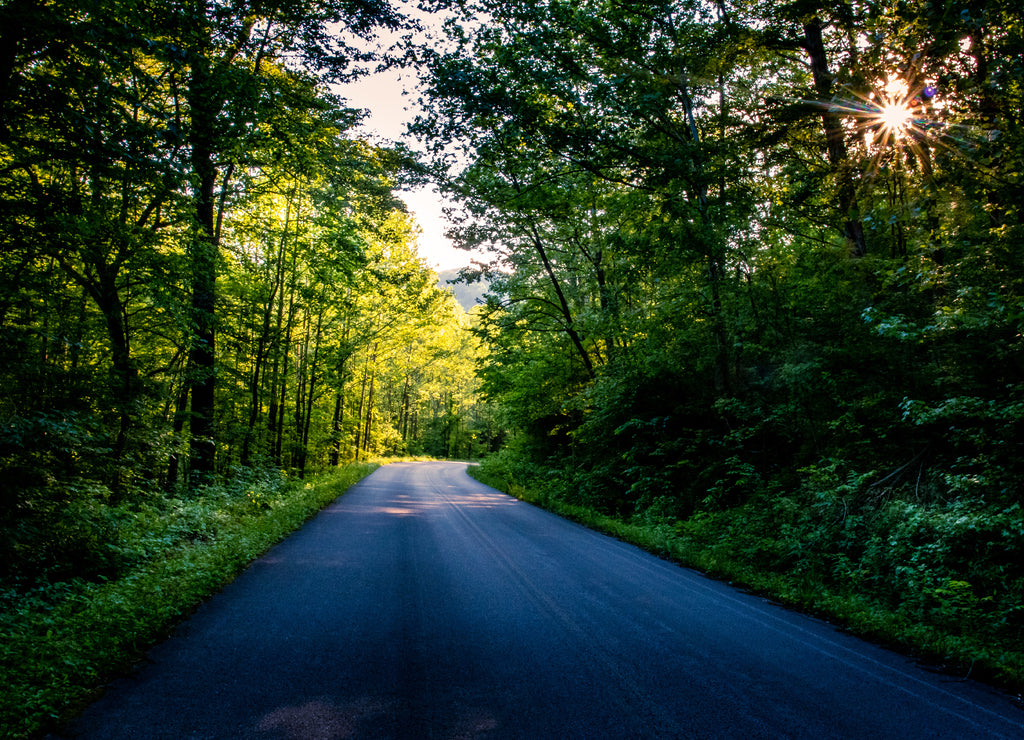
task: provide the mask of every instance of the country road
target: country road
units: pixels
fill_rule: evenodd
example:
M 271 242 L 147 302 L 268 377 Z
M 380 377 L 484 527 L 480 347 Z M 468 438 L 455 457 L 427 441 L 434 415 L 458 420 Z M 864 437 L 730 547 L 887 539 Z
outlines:
M 469 478 L 462 463 L 408 463 L 383 466 L 251 567 L 194 615 L 131 677 L 119 681 L 60 737 L 100 738 L 236 738 L 313 740 L 368 738 L 1024 738 L 1024 713 L 993 689 L 926 671 L 908 659 L 839 632 L 833 627 L 703 577 L 499 493 Z

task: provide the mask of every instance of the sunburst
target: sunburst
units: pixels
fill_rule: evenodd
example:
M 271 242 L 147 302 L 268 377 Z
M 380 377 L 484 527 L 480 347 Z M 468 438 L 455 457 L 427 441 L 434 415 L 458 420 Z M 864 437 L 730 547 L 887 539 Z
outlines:
M 913 124 L 913 110 L 902 101 L 890 101 L 880 106 L 877 116 L 883 129 L 890 134 L 898 138 L 904 137 Z
M 934 95 L 928 95 L 934 89 L 926 86 L 917 91 L 911 92 L 907 83 L 898 77 L 890 77 L 880 88 L 870 94 L 868 100 L 868 113 L 865 120 L 860 123 L 867 133 L 875 138 L 876 144 L 887 145 L 918 142 L 924 132 L 924 128 L 915 117 L 915 112 L 923 114 L 926 100 L 930 100 Z
M 880 82 L 867 95 L 855 94 L 852 99 L 834 99 L 827 104 L 830 111 L 849 117 L 863 141 L 871 159 L 870 170 L 875 170 L 902 153 L 911 155 L 930 173 L 930 159 L 927 149 L 941 137 L 942 124 L 933 118 L 937 108 L 936 87 L 925 83 L 912 89 L 907 82 L 895 76 Z
M 878 81 L 868 93 L 860 93 L 847 89 L 847 96 L 838 95 L 828 102 L 805 101 L 824 108 L 844 119 L 849 141 L 858 139 L 863 143 L 864 174 L 872 178 L 891 167 L 900 168 L 904 163 L 916 166 L 924 177 L 930 180 L 933 175 L 933 152 L 940 150 L 963 165 L 982 172 L 991 177 L 998 177 L 997 173 L 975 154 L 979 149 L 999 139 L 1000 131 L 973 124 L 958 123 L 947 120 L 950 111 L 936 83 L 919 78 L 910 83 L 897 76 Z

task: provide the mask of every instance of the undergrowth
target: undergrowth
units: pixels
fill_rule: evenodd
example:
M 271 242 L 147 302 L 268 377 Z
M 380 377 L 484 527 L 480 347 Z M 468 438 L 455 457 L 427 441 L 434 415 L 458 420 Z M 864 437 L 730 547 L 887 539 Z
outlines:
M 118 541 L 111 543 L 121 564 L 116 577 L 9 585 L 0 592 L 0 683 L 4 690 L 0 708 L 0 738 L 33 738 L 59 725 L 95 697 L 101 686 L 130 667 L 152 646 L 208 597 L 234 578 L 251 562 L 380 465 L 375 462 L 350 464 L 309 482 L 246 478 L 190 492 L 186 498 L 132 504 L 131 510 L 110 509 L 105 515 L 117 520 Z
M 957 500 L 930 504 L 896 499 L 864 501 L 812 485 L 785 497 L 776 492 L 729 509 L 699 512 L 682 520 L 660 514 L 654 509 L 626 518 L 610 515 L 571 500 L 579 497 L 565 470 L 543 468 L 511 454 L 497 454 L 469 471 L 479 481 L 589 527 L 636 545 L 647 551 L 841 625 L 854 633 L 911 654 L 935 667 L 963 677 L 977 678 L 1019 694 L 1024 688 L 1024 586 L 1019 555 L 1024 549 L 1024 532 L 1019 507 L 973 508 Z

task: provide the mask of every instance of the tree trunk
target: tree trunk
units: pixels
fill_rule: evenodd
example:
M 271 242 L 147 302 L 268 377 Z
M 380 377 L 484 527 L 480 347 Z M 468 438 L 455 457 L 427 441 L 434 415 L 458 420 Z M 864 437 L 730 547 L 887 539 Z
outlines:
M 833 93 L 833 77 L 829 70 L 827 57 L 822 37 L 822 23 L 816 16 L 804 25 L 804 47 L 808 55 L 816 92 L 823 106 L 821 115 L 826 137 L 826 145 L 829 162 L 839 177 L 838 207 L 843 223 L 841 229 L 853 256 L 862 257 L 867 253 L 867 246 L 856 200 L 855 185 L 849 170 L 848 154 L 841 119 L 827 104 Z
M 123 456 L 132 420 L 131 413 L 136 390 L 136 377 L 131 358 L 128 330 L 125 320 L 124 309 L 113 275 L 101 275 L 96 297 L 97 304 L 103 314 L 107 328 L 108 337 L 111 343 L 111 353 L 113 380 L 119 423 L 118 433 L 112 453 L 115 459 L 119 459 Z
M 189 247 L 192 297 L 191 301 L 193 330 L 190 345 L 191 394 L 190 451 L 192 477 L 198 480 L 210 479 L 215 469 L 215 416 L 216 370 L 215 335 L 216 279 L 220 219 L 216 194 L 218 171 L 216 161 L 218 120 L 229 94 L 222 78 L 246 45 L 256 19 L 242 23 L 237 37 L 220 58 L 215 58 L 211 16 L 213 12 L 209 0 L 192 0 L 188 3 L 194 35 L 189 49 L 190 69 L 186 94 L 188 105 L 190 162 L 195 224 Z M 223 214 L 228 180 L 234 164 L 229 167 L 222 186 L 219 212 Z
M 336 392 L 334 411 L 332 421 L 332 442 L 330 456 L 329 460 L 332 467 L 337 467 L 340 463 L 341 437 L 341 433 L 344 411 L 344 403 L 343 392 L 340 390 Z
M 369 356 L 368 354 L 364 367 L 364 371 L 361 383 L 360 398 L 356 418 L 356 431 L 354 443 L 355 462 L 359 462 L 360 457 L 362 434 L 362 423 L 369 369 Z
M 189 386 L 186 374 L 182 379 L 180 391 L 177 397 L 172 426 L 173 438 L 177 443 L 181 438 L 188 415 Z M 177 450 L 170 455 L 168 464 L 166 489 L 171 490 L 177 485 L 180 472 L 180 456 Z
M 375 380 L 375 364 L 371 371 L 368 396 L 364 438 L 364 447 L 368 455 L 370 451 L 373 411 Z
M 564 331 L 570 339 L 585 367 L 589 376 L 594 377 L 593 361 L 584 346 L 581 338 L 575 328 L 572 312 L 552 265 L 543 242 L 535 225 L 531 223 L 531 241 L 539 257 L 556 294 L 558 304 L 564 320 Z
M 305 464 L 305 452 L 302 446 L 302 432 L 304 421 L 305 402 L 308 379 L 308 357 L 310 337 L 310 324 L 308 312 L 303 314 L 302 327 L 302 334 L 298 341 L 296 364 L 296 380 L 293 416 L 294 424 L 294 435 L 292 465 L 300 471 L 300 478 Z
M 190 463 L 192 476 L 200 481 L 213 475 L 215 462 L 214 413 L 216 379 L 215 358 L 215 312 L 216 296 L 215 189 L 217 174 L 214 158 L 217 105 L 213 87 L 213 76 L 205 49 L 197 49 L 189 82 L 188 97 L 191 120 L 191 146 L 190 163 L 193 175 L 193 193 L 195 224 L 189 251 L 191 267 L 191 300 L 193 331 L 190 344 L 191 413 L 190 430 Z
M 275 303 L 278 303 L 277 332 L 279 336 L 282 322 L 283 302 L 277 300 L 278 296 L 283 293 L 284 268 L 288 230 L 290 225 L 292 204 L 297 188 L 292 190 L 286 204 L 285 218 L 279 245 L 277 263 L 274 269 L 274 278 L 269 295 L 263 307 L 261 334 L 258 340 L 252 379 L 249 419 L 242 454 L 241 465 L 248 466 L 250 457 L 250 447 L 255 440 L 255 429 L 262 406 L 261 384 L 265 374 L 264 370 L 268 357 L 271 340 L 271 321 Z M 271 395 L 275 394 L 277 366 L 275 355 Z M 272 404 L 272 411 L 276 411 L 276 404 Z
M 273 457 L 279 466 L 283 463 L 283 441 L 284 423 L 287 405 L 287 380 L 289 367 L 291 334 L 292 328 L 291 324 L 294 305 L 290 301 L 289 312 L 289 317 L 285 330 L 284 344 L 282 350 L 283 354 L 280 391 L 278 396 L 276 422 L 276 434 L 273 443 Z
M 305 345 L 305 350 L 307 357 L 304 361 L 304 380 L 302 384 L 304 395 L 301 411 L 296 411 L 298 442 L 298 457 L 297 466 L 300 478 L 305 478 L 305 470 L 308 458 L 311 423 L 315 397 L 316 385 L 316 376 L 319 359 L 319 353 L 322 331 L 322 313 L 318 313 L 313 340 L 312 359 L 308 359 L 309 345 L 309 339 L 308 330 Z
M 402 397 L 401 420 L 400 424 L 403 443 L 405 443 L 407 448 L 409 425 L 410 399 L 410 374 L 406 371 Z

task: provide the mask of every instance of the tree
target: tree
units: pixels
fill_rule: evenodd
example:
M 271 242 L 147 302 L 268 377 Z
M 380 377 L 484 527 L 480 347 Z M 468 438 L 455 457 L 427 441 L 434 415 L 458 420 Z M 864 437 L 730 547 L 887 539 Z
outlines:
M 190 350 L 191 378 L 191 462 L 193 471 L 201 476 L 213 472 L 215 445 L 213 432 L 216 382 L 215 345 L 216 268 L 223 206 L 235 168 L 247 164 L 239 156 L 244 150 L 238 133 L 252 126 L 274 98 L 274 77 L 263 74 L 265 66 L 293 54 L 300 54 L 310 69 L 317 70 L 325 81 L 347 74 L 348 59 L 367 57 L 330 34 L 331 24 L 340 24 L 358 36 L 370 36 L 377 27 L 397 28 L 401 19 L 386 2 L 340 1 L 321 3 L 287 1 L 263 7 L 256 13 L 244 7 L 225 12 L 204 0 L 194 0 L 170 21 L 188 63 L 187 126 L 195 213 L 194 230 L 191 244 L 193 333 Z
M 4 285 L 16 287 L 27 274 L 46 275 L 56 265 L 103 318 L 111 379 L 100 386 L 108 408 L 116 410 L 117 430 L 112 446 L 117 465 L 127 453 L 133 421 L 145 396 L 132 346 L 150 332 L 165 330 L 167 316 L 155 324 L 134 319 L 147 306 L 175 300 L 166 277 L 176 267 L 169 240 L 175 232 L 175 191 L 183 184 L 183 151 L 180 143 L 167 132 L 178 98 L 164 68 L 165 48 L 144 43 L 125 27 L 104 25 L 87 2 L 39 6 L 4 7 L 8 54 L 4 69 L 5 115 L 2 130 L 4 196 L 2 208 L 5 266 L 11 270 Z M 61 400 L 39 399 L 44 406 L 63 406 Z M 111 9 L 131 15 L 132 7 Z M 84 327 L 65 336 L 83 336 Z M 88 316 L 85 307 L 72 315 Z M 155 353 L 166 357 L 166 346 Z
M 569 455 L 582 484 L 626 511 L 673 492 L 685 513 L 707 501 L 737 503 L 758 487 L 829 457 L 896 468 L 908 448 L 937 447 L 900 409 L 905 398 L 941 399 L 1001 387 L 992 400 L 1014 407 L 1020 375 L 1000 360 L 998 373 L 980 361 L 981 352 L 1017 357 L 1007 340 L 1007 305 L 991 284 L 1017 217 L 1003 190 L 1019 167 L 1017 87 L 992 84 L 992 69 L 1011 75 L 1020 20 L 1002 3 L 984 3 L 958 14 L 934 5 L 870 6 L 745 3 L 713 6 L 596 1 L 584 3 L 465 3 L 466 18 L 487 13 L 488 25 L 453 27 L 453 49 L 430 60 L 430 110 L 417 126 L 434 143 L 438 171 L 464 205 L 456 232 L 465 245 L 489 245 L 496 259 L 479 269 L 494 277 L 482 331 L 493 349 L 484 372 L 488 392 L 507 401 L 518 426 L 534 438 L 537 455 Z M 975 455 L 955 442 L 936 469 Z M 563 354 L 579 362 L 576 369 L 555 360 Z
M 280 3 L 253 9 L 199 1 L 181 5 L 63 0 L 55 3 L 9 3 L 0 8 L 0 97 L 0 352 L 0 474 L 5 480 L 0 508 L 5 583 L 30 584 L 34 577 L 108 574 L 125 564 L 115 523 L 138 507 L 159 506 L 186 490 L 178 476 L 189 464 L 197 482 L 211 482 L 211 473 L 253 475 L 246 466 L 304 471 L 355 454 L 344 427 L 353 418 L 352 376 L 368 348 L 431 344 L 421 336 L 453 326 L 434 275 L 414 257 L 414 228 L 394 192 L 415 168 L 409 151 L 376 147 L 352 136 L 359 115 L 326 89 L 327 83 L 355 74 L 375 57 L 351 48 L 353 39 L 404 22 L 383 3 Z M 397 448 L 391 417 L 394 385 L 386 367 L 357 422 L 374 453 Z M 411 447 L 421 439 L 415 404 L 429 352 L 406 364 L 408 397 L 400 424 Z

